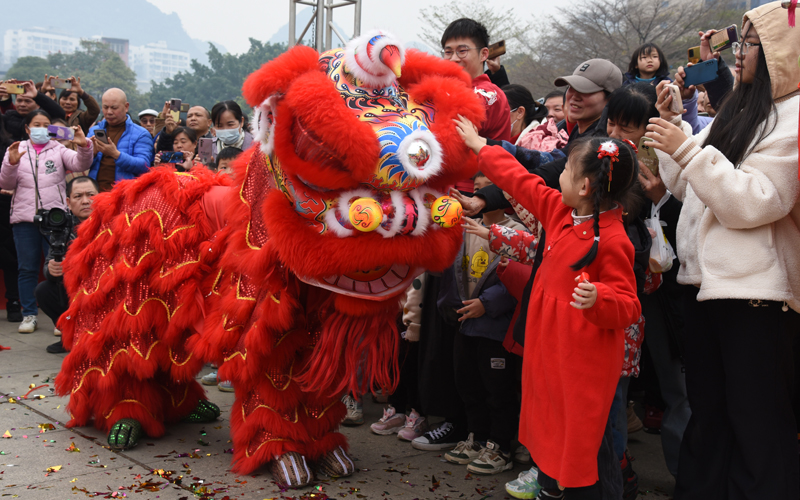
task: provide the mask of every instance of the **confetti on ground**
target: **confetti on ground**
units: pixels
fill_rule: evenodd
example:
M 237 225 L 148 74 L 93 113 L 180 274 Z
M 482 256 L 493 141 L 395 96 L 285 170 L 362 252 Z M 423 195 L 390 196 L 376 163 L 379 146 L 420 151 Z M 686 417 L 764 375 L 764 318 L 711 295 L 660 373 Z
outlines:
M 57 466 L 48 467 L 46 471 L 46 472 L 50 473 L 59 471 L 64 466 L 60 465 L 55 465 Z
M 12 436 L 9 430 L 8 430 L 3 434 L 2 438 L 6 438 L 7 439 L 12 438 Z
M 70 446 L 66 449 L 66 451 L 71 452 L 80 452 L 80 449 L 76 447 L 75 443 L 73 441 Z

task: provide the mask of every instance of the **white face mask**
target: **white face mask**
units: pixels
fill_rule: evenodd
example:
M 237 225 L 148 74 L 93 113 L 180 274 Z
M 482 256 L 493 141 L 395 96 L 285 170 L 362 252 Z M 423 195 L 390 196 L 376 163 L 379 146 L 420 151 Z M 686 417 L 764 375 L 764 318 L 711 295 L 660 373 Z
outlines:
M 49 143 L 50 138 L 47 127 L 34 127 L 30 129 L 29 137 L 34 144 L 41 145 Z
M 237 128 L 238 129 L 216 129 L 216 136 L 222 141 L 224 145 L 230 146 L 238 142 L 240 138 L 241 134 L 241 130 Z
M 512 135 L 513 135 L 514 127 L 515 123 L 520 120 L 518 116 L 516 119 L 511 122 L 510 129 Z M 509 112 L 512 114 L 516 112 L 519 108 L 520 107 L 518 107 L 513 109 Z

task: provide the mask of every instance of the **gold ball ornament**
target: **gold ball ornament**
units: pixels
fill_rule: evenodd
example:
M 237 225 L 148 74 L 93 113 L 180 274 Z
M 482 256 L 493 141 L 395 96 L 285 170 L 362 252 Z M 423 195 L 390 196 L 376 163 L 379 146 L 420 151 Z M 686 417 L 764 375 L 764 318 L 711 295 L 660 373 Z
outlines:
M 375 200 L 371 198 L 358 198 L 351 203 L 349 210 L 349 219 L 354 228 L 363 232 L 369 232 L 373 231 L 379 227 L 383 220 L 384 215 L 380 204 Z
M 445 228 L 450 228 L 460 224 L 463 210 L 461 204 L 455 199 L 449 196 L 443 196 L 436 199 L 431 206 L 431 215 L 433 222 Z

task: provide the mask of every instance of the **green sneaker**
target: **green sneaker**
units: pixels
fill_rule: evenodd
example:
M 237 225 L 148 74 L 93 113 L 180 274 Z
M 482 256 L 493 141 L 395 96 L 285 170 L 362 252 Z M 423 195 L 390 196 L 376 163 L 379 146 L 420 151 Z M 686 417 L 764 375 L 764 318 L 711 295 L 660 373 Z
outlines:
M 194 410 L 187 416 L 183 420 L 184 422 L 201 423 L 211 422 L 215 420 L 220 416 L 221 412 L 218 406 L 206 400 L 200 400 Z
M 519 475 L 517 479 L 506 483 L 505 487 L 508 494 L 513 497 L 519 499 L 535 499 L 541 490 L 541 486 L 538 482 L 538 471 L 534 466 L 532 468 L 521 473 Z
M 117 450 L 125 450 L 130 449 L 136 446 L 143 431 L 141 424 L 137 421 L 133 419 L 121 419 L 112 426 L 107 438 L 108 443 L 111 448 Z

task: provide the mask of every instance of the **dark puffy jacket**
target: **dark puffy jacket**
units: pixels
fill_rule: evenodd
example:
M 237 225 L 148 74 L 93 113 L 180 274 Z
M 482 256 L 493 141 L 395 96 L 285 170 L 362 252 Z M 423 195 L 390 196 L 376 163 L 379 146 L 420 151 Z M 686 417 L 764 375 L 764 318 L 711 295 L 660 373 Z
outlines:
M 115 176 L 115 181 L 133 179 L 147 172 L 154 161 L 153 137 L 148 130 L 134 123 L 129 115 L 125 122 L 126 128 L 116 145 L 120 155 L 115 164 L 116 169 Z M 103 153 L 97 153 L 90 169 L 89 176 L 96 179 Z M 105 119 L 91 128 L 87 137 L 92 137 L 97 129 L 107 130 L 107 123 Z

